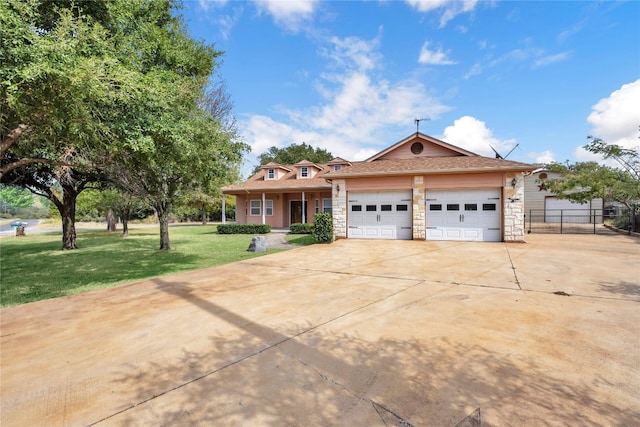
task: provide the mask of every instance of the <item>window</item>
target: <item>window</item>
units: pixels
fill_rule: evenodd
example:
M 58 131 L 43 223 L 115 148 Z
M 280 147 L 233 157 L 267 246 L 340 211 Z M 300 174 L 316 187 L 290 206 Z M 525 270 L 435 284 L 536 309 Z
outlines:
M 430 205 L 429 206 L 429 210 L 432 211 L 442 211 L 442 205 L 440 204 L 432 204 Z
M 408 205 L 404 204 L 398 204 L 400 205 L 396 205 L 396 211 L 408 211 Z
M 464 207 L 465 211 L 476 211 L 478 210 L 478 206 L 476 203 L 473 203 L 469 204 L 465 204 Z
M 308 177 L 308 167 L 301 167 L 300 171 L 300 175 L 303 179 L 304 178 Z
M 265 214 L 268 216 L 273 216 L 273 200 L 265 200 Z
M 392 205 L 388 204 L 386 205 L 381 205 L 381 211 L 392 211 Z
M 257 216 L 261 215 L 261 201 L 259 200 L 251 200 L 250 203 L 250 215 L 253 216 Z
M 483 205 L 483 211 L 495 211 L 496 209 L 496 204 L 494 203 L 486 203 L 484 204 Z
M 275 170 L 273 169 L 268 169 L 268 174 L 267 172 L 268 179 L 275 179 Z
M 323 212 L 328 213 L 332 213 L 332 199 L 328 198 L 328 199 L 326 198 L 322 200 L 323 206 Z
M 362 210 L 362 206 L 360 205 L 352 205 L 352 209 L 351 207 L 352 212 L 361 212 Z
M 334 168 L 335 171 L 341 170 L 342 169 L 342 165 L 335 165 Z
M 459 209 L 459 204 L 447 204 L 447 211 L 458 211 Z
M 319 213 L 319 201 L 317 198 L 315 201 L 315 213 Z
M 377 205 L 366 205 L 366 211 L 369 212 L 373 212 L 377 211 Z

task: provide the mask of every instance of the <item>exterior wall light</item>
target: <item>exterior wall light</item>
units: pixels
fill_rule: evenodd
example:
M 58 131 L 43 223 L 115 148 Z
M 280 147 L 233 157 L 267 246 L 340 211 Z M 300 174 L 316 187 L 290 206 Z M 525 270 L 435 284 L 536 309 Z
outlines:
M 515 188 L 517 184 L 517 182 L 518 182 L 516 178 L 513 178 L 511 182 L 512 187 Z

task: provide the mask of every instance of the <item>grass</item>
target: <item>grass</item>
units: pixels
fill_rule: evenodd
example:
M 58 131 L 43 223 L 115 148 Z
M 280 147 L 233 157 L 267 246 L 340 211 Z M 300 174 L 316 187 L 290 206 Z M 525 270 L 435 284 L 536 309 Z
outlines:
M 171 251 L 159 251 L 159 232 L 157 227 L 130 229 L 130 237 L 122 238 L 120 233 L 107 233 L 103 231 L 79 231 L 77 237 L 78 250 L 66 251 L 61 250 L 61 233 L 30 233 L 24 238 L 8 237 L 0 239 L 0 306 L 5 307 L 103 288 L 173 273 L 215 266 L 260 256 L 280 251 L 272 248 L 260 253 L 246 252 L 252 235 L 217 235 L 215 225 L 199 226 L 170 227 Z M 308 240 L 298 240 L 298 236 L 293 236 L 291 244 L 302 245 L 316 243 Z

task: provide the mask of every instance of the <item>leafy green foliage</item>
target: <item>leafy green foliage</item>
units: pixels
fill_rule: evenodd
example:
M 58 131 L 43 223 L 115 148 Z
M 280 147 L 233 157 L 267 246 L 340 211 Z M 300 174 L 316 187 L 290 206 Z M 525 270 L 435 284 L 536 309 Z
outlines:
M 271 232 L 271 226 L 267 224 L 220 224 L 216 227 L 219 234 L 267 234 Z
M 289 226 L 289 230 L 291 234 L 309 234 L 313 233 L 313 224 L 311 223 L 293 223 Z
M 331 213 L 319 213 L 315 215 L 313 226 L 313 235 L 318 242 L 325 243 L 330 243 L 333 239 L 333 226 L 332 217 Z
M 14 208 L 19 208 L 28 207 L 33 205 L 33 197 L 29 191 L 18 187 L 0 184 L 0 202 L 4 205 Z
M 315 148 L 303 142 L 300 144 L 292 144 L 286 147 L 282 148 L 274 146 L 270 147 L 267 152 L 260 154 L 258 157 L 260 164 L 254 168 L 253 174 L 258 172 L 262 166 L 270 162 L 274 162 L 278 164 L 285 165 L 295 164 L 301 161 L 306 160 L 315 163 L 326 163 L 333 159 L 333 155 L 325 149 Z

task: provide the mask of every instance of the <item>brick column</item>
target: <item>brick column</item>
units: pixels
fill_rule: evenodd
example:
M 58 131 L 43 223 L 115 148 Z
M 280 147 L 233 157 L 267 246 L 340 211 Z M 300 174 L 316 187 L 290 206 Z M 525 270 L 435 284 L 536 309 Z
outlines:
M 525 238 L 524 195 L 524 175 L 521 173 L 506 173 L 505 178 L 503 197 L 504 229 L 504 242 L 524 242 Z M 515 186 L 512 185 L 515 178 Z
M 332 207 L 333 233 L 333 240 L 347 238 L 347 194 L 345 180 L 339 180 L 335 179 L 332 184 Z
M 422 176 L 413 176 L 412 201 L 412 235 L 414 240 L 426 240 L 426 235 L 425 194 L 424 177 Z

